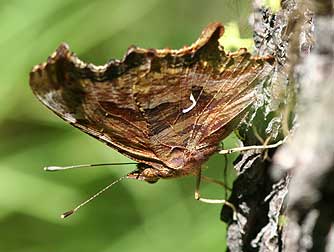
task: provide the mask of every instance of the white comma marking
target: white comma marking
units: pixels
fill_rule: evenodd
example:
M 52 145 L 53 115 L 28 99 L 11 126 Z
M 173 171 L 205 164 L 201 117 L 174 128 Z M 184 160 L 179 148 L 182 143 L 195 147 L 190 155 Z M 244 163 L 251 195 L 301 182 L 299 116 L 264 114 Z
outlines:
M 196 101 L 192 93 L 191 94 L 189 98 L 192 103 L 189 107 L 182 110 L 182 111 L 184 114 L 190 111 L 195 107 L 197 102 Z

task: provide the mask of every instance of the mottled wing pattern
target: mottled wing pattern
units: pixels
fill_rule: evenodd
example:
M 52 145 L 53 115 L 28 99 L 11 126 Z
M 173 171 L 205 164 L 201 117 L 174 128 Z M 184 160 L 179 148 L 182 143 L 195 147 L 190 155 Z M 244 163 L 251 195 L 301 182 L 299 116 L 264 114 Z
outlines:
M 207 154 L 208 149 L 214 151 L 221 140 L 229 134 L 240 121 L 250 105 L 255 101 L 255 86 L 266 77 L 271 70 L 273 61 L 270 57 L 265 58 L 253 57 L 244 48 L 235 53 L 225 54 L 218 41 L 223 32 L 223 27 L 215 22 L 203 32 L 201 38 L 205 38 L 205 43 L 193 50 L 186 53 L 178 51 L 171 51 L 159 57 L 151 58 L 151 70 L 137 82 L 133 89 L 135 99 L 146 120 L 152 149 L 161 160 L 170 167 L 175 168 L 182 166 L 188 152 L 197 152 L 198 156 Z M 191 96 L 195 102 L 191 101 Z
M 30 75 L 30 84 L 33 91 L 39 100 L 45 105 L 62 118 L 74 126 L 102 141 L 121 152 L 140 162 L 155 163 L 161 163 L 150 147 L 150 140 L 148 136 L 148 129 L 147 124 L 137 106 L 133 96 L 132 87 L 136 82 L 141 73 L 138 69 L 139 67 L 130 65 L 128 58 L 122 63 L 114 62 L 102 69 L 81 61 L 72 53 L 71 53 L 66 45 L 62 44 L 46 63 L 36 66 L 32 71 Z M 128 63 L 127 70 L 123 65 Z
M 238 52 L 230 54 L 221 53 L 221 59 L 216 63 L 209 63 L 207 72 L 212 72 L 209 80 L 204 85 L 200 82 L 197 84 L 203 88 L 203 92 L 205 99 L 205 107 L 200 110 L 193 125 L 193 127 L 188 145 L 188 149 L 197 150 L 210 147 L 215 146 L 233 130 L 244 116 L 251 104 L 255 101 L 258 84 L 268 78 L 270 72 L 273 68 L 272 64 L 273 60 L 270 58 L 263 58 L 253 57 L 244 49 L 240 49 Z
M 233 126 L 240 121 L 241 115 L 255 99 L 254 88 L 270 69 L 271 58 L 261 58 L 253 57 L 243 49 L 231 54 L 226 54 L 219 44 L 218 40 L 224 31 L 220 23 L 212 23 L 202 33 L 200 37 L 193 45 L 177 50 L 163 49 L 165 50 L 130 48 L 122 61 L 113 61 L 106 65 L 98 67 L 81 61 L 63 43 L 45 64 L 36 66 L 32 71 L 30 77 L 31 88 L 40 101 L 58 115 L 76 127 L 136 160 L 156 167 L 161 165 L 173 168 L 182 167 L 185 153 L 204 150 L 216 145 L 233 130 Z

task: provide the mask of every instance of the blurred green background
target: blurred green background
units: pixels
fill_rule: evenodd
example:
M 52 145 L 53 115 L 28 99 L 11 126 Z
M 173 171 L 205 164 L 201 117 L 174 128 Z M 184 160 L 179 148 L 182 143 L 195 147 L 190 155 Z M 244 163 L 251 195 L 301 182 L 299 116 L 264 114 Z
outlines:
M 177 48 L 195 41 L 203 28 L 211 21 L 220 21 L 227 25 L 228 36 L 223 39 L 223 45 L 232 50 L 242 46 L 251 46 L 251 33 L 248 21 L 251 5 L 250 1 L 220 0 L 207 1 L 199 0 L 145 0 L 141 1 L 129 0 L 0 0 L 0 53 L 1 57 L 0 84 L 0 251 L 63 251 L 102 251 L 225 251 L 225 224 L 219 220 L 221 205 L 208 205 L 194 200 L 194 177 L 161 181 L 153 185 L 132 180 L 124 181 L 111 189 L 68 219 L 60 219 L 59 214 L 75 206 L 118 177 L 132 171 L 133 166 L 87 169 L 45 174 L 41 168 L 47 165 L 66 165 L 103 162 L 123 162 L 127 159 L 89 136 L 68 125 L 39 103 L 30 90 L 28 83 L 29 72 L 34 65 L 43 62 L 62 41 L 67 42 L 82 60 L 102 65 L 112 58 L 121 58 L 129 45 L 134 44 L 141 47 L 160 48 L 168 47 Z M 224 157 L 214 156 L 209 161 L 206 175 L 223 180 Z M 202 195 L 213 198 L 222 198 L 224 194 L 223 188 L 213 185 L 202 184 Z M 226 145 L 230 146 L 236 141 L 229 137 Z M 234 177 L 231 169 L 228 177 Z

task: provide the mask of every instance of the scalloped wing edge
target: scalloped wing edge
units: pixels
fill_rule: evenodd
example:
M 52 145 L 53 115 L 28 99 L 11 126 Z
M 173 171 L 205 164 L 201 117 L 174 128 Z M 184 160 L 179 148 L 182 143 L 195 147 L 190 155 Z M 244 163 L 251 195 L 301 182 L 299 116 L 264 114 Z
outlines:
M 54 53 L 48 57 L 47 62 L 34 66 L 31 71 L 31 74 L 37 72 L 44 70 L 47 64 L 51 64 L 62 58 L 67 59 L 80 69 L 88 69 L 95 73 L 97 72 L 102 73 L 109 71 L 112 67 L 118 67 L 128 61 L 130 55 L 134 53 L 138 55 L 151 55 L 154 57 L 162 58 L 168 55 L 175 56 L 183 56 L 188 54 L 192 54 L 196 53 L 199 49 L 203 47 L 212 40 L 217 41 L 223 35 L 224 31 L 223 25 L 219 22 L 213 22 L 208 25 L 202 32 L 200 36 L 193 44 L 189 46 L 185 46 L 180 49 L 172 49 L 168 48 L 162 49 L 146 49 L 138 47 L 133 46 L 128 49 L 124 56 L 122 60 L 113 60 L 103 65 L 95 65 L 91 63 L 87 63 L 79 59 L 76 54 L 70 51 L 70 47 L 65 43 L 61 43 Z M 226 55 L 229 56 L 234 56 L 240 54 L 247 53 L 247 48 L 241 48 L 235 52 L 227 52 Z M 256 60 L 259 59 L 267 61 L 273 60 L 274 59 L 270 56 L 265 57 L 253 56 L 250 57 Z M 223 47 L 220 49 L 223 50 Z

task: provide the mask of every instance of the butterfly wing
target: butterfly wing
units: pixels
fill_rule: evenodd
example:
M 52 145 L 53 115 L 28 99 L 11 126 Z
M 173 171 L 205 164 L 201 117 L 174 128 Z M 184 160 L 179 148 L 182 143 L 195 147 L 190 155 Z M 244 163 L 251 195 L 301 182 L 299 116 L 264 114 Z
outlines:
M 123 64 L 127 64 L 129 59 L 122 63 L 118 62 L 113 62 L 106 66 L 100 68 L 80 61 L 74 54 L 70 52 L 67 45 L 62 44 L 51 57 L 49 57 L 47 62 L 41 65 L 36 66 L 31 72 L 30 77 L 30 84 L 34 93 L 41 102 L 63 119 L 86 133 L 96 138 L 135 160 L 149 164 L 161 163 L 155 154 L 150 148 L 150 141 L 148 137 L 148 131 L 147 124 L 134 99 L 132 91 L 133 82 L 135 84 L 138 74 L 138 67 L 128 65 L 126 70 Z
M 137 82 L 133 90 L 133 94 L 146 120 L 152 149 L 163 162 L 173 168 L 183 167 L 189 151 L 197 154 L 199 160 L 203 161 L 216 150 L 219 142 L 231 132 L 244 116 L 247 110 L 256 98 L 256 86 L 267 77 L 272 68 L 273 59 L 269 57 L 253 57 L 244 48 L 235 53 L 226 54 L 219 44 L 219 39 L 223 32 L 223 27 L 218 23 L 214 23 L 208 26 L 194 46 L 183 50 L 166 52 L 162 55 L 156 55 L 151 60 L 151 70 Z
M 36 66 L 30 73 L 30 84 L 34 93 L 41 102 L 66 121 L 135 160 L 156 167 L 161 166 L 173 168 L 183 167 L 184 157 L 187 150 L 193 151 L 215 146 L 233 129 L 232 125 L 238 122 L 241 114 L 254 100 L 254 88 L 261 78 L 267 73 L 269 58 L 253 58 L 244 49 L 234 54 L 226 54 L 220 46 L 218 40 L 224 31 L 220 23 L 212 23 L 202 33 L 198 40 L 190 46 L 177 50 L 166 49 L 162 50 L 130 48 L 122 61 L 113 61 L 103 66 L 96 66 L 82 62 L 73 54 L 65 44 L 61 45 L 46 63 Z

